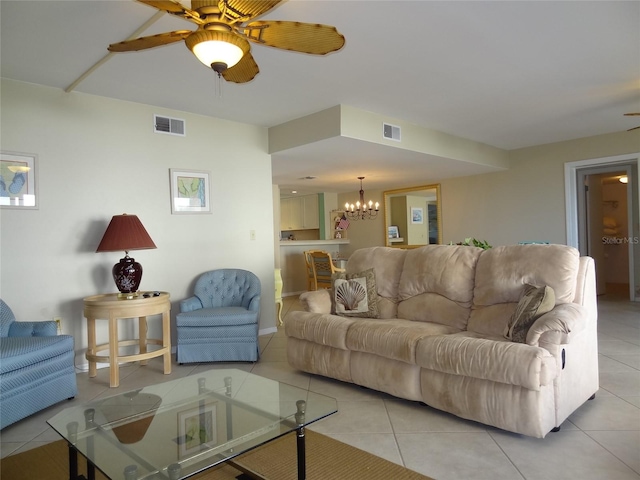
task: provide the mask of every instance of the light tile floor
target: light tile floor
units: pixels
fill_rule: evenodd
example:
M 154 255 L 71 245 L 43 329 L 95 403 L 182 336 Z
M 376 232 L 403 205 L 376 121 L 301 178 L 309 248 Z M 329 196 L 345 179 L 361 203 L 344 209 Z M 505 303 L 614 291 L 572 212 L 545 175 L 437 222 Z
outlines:
M 439 480 L 484 479 L 499 480 L 640 479 L 640 304 L 622 300 L 615 296 L 599 297 L 600 390 L 593 401 L 587 402 L 564 423 L 560 432 L 548 434 L 545 439 L 535 439 L 495 429 L 411 402 L 349 384 L 296 371 L 286 362 L 286 339 L 283 329 L 274 334 L 260 337 L 262 356 L 257 364 L 228 364 L 174 365 L 171 377 L 163 376 L 161 360 L 155 358 L 145 367 L 134 364 L 121 367 L 121 385 L 116 389 L 108 389 L 108 369 L 100 369 L 97 378 L 89 379 L 87 373 L 78 374 L 79 394 L 73 401 L 58 404 L 6 428 L 0 432 L 0 452 L 3 457 L 45 444 L 60 438 L 46 425 L 46 420 L 62 409 L 71 405 L 214 368 L 241 368 L 266 377 L 331 396 L 338 400 L 339 413 L 313 425 L 315 430 Z M 285 298 L 283 315 L 300 307 L 296 297 Z

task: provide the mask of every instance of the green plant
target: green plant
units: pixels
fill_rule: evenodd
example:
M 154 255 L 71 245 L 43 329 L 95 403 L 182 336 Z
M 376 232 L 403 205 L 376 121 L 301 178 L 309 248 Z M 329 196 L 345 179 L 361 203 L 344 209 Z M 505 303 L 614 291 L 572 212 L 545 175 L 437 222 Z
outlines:
M 463 242 L 457 243 L 457 245 L 472 246 L 478 247 L 486 250 L 492 248 L 492 246 L 485 240 L 481 241 L 476 239 L 472 237 L 467 237 L 469 238 L 465 238 Z

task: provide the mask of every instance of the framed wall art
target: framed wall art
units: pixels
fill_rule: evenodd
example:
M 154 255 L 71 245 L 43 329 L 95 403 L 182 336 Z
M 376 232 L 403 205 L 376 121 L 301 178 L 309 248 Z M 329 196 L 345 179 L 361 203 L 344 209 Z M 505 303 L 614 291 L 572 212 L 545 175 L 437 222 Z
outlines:
M 424 222 L 424 212 L 423 208 L 419 207 L 411 207 L 411 224 L 423 224 Z
M 392 239 L 396 239 L 399 238 L 399 230 L 398 226 L 394 225 L 392 225 L 388 227 L 388 238 Z
M 5 208 L 34 209 L 38 209 L 37 178 L 36 165 L 37 157 L 35 154 L 31 154 L 7 152 L 0 152 L 0 207 Z
M 173 214 L 211 213 L 209 172 L 205 171 L 188 170 L 170 169 L 170 182 L 171 210 Z

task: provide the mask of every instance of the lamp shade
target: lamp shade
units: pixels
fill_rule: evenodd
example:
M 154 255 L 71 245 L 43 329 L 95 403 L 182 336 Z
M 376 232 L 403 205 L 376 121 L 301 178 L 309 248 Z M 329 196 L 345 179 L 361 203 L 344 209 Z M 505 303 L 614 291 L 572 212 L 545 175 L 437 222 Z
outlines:
M 142 276 L 142 266 L 127 254 L 129 250 L 156 249 L 157 247 L 136 215 L 122 214 L 113 217 L 96 251 L 100 252 L 125 251 L 125 257 L 121 259 L 119 263 L 115 264 L 112 270 L 112 274 L 121 298 L 134 298 L 137 294 L 138 289 Z
M 197 30 L 185 39 L 186 45 L 203 64 L 217 71 L 223 71 L 236 65 L 246 53 L 250 50 L 250 46 L 247 40 L 231 32 L 218 30 Z
M 155 244 L 136 215 L 131 215 L 123 214 L 114 216 L 111 220 L 96 251 L 97 252 L 126 251 L 145 249 L 153 249 L 157 248 Z

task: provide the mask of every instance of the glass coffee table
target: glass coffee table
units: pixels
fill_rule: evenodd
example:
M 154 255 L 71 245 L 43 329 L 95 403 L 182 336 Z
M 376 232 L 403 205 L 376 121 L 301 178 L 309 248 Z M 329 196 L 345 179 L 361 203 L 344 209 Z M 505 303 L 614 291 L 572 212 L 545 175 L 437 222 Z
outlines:
M 305 426 L 337 412 L 335 399 L 235 369 L 214 369 L 203 373 L 95 400 L 89 403 L 68 408 L 48 420 L 48 424 L 68 442 L 70 478 L 74 480 L 85 477 L 78 475 L 78 453 L 87 460 L 88 480 L 94 480 L 96 468 L 112 480 L 168 479 L 175 480 L 186 478 L 225 462 L 244 472 L 242 478 L 264 478 L 254 472 L 244 469 L 240 462 L 234 462 L 235 457 L 291 432 L 296 432 L 297 442 L 298 480 L 306 478 L 305 451 Z

